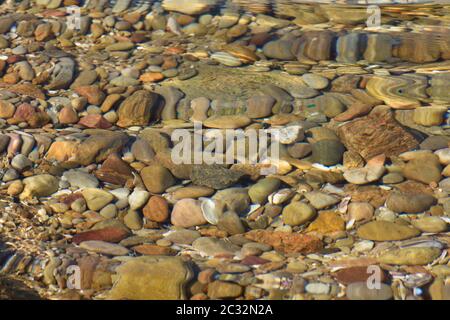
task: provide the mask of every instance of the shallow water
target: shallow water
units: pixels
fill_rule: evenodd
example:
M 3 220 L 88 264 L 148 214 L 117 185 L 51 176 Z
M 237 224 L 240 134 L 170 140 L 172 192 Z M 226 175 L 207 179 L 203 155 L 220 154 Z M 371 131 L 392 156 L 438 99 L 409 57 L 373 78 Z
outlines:
M 411 221 L 432 215 L 438 220 L 436 238 L 448 244 L 448 208 L 441 199 L 450 201 L 448 153 L 432 154 L 435 150 L 448 149 L 450 132 L 450 1 L 412 1 L 192 0 L 205 8 L 192 13 L 190 8 L 170 5 L 178 0 L 133 0 L 130 7 L 114 12 L 115 1 L 98 0 L 86 1 L 82 10 L 84 31 L 64 29 L 66 13 L 63 7 L 46 8 L 47 0 L 39 0 L 42 6 L 22 5 L 1 8 L 0 18 L 17 17 L 21 20 L 2 31 L 0 98 L 3 115 L 0 120 L 2 141 L 0 231 L 0 270 L 27 278 L 50 296 L 67 290 L 67 266 L 80 265 L 91 273 L 82 280 L 85 292 L 71 291 L 69 297 L 104 298 L 111 288 L 118 264 L 138 255 L 184 255 L 201 269 L 216 253 L 208 239 L 226 239 L 220 248 L 226 258 L 247 241 L 267 241 L 275 250 L 253 248 L 249 261 L 236 254 L 235 264 L 221 265 L 213 278 L 249 289 L 248 298 L 284 298 L 279 286 L 290 263 L 292 273 L 307 273 L 308 282 L 325 282 L 307 293 L 313 295 L 325 287 L 331 300 L 339 297 L 330 256 L 363 259 L 380 249 L 392 247 L 398 239 L 393 221 L 414 212 Z M 230 129 L 275 128 L 284 130 L 283 158 L 274 178 L 260 186 L 266 194 L 250 198 L 247 191 L 265 178 L 256 165 L 225 169 L 220 166 L 193 167 L 173 164 L 165 152 L 175 147 L 168 139 L 173 130 L 185 127 L 190 138 L 194 122 L 203 122 L 207 128 Z M 0 274 L 0 299 L 37 298 L 36 293 L 16 278 Z M 365 237 L 356 232 L 366 223 L 386 220 L 394 231 L 379 240 L 380 229 Z M 388 195 L 397 196 L 397 191 L 419 193 L 411 211 L 406 200 L 401 209 L 386 204 Z M 308 219 L 284 216 L 284 207 L 300 200 L 309 210 Z M 416 238 L 429 236 L 427 220 L 423 232 L 406 230 L 403 238 L 444 249 L 441 243 Z M 161 219 L 143 211 L 148 197 L 155 197 L 156 209 L 167 210 Z M 167 240 L 175 227 L 189 229 L 186 243 Z M 304 282 L 301 278 L 286 295 L 286 299 L 304 298 Z M 405 286 L 402 292 L 393 291 L 396 299 L 423 298 Z M 24 189 L 25 178 L 45 175 L 45 183 Z M 217 205 L 213 196 L 220 194 L 231 208 L 225 223 L 221 219 L 226 207 Z M 358 206 L 368 216 L 350 219 L 348 204 Z M 196 231 L 206 241 L 195 247 L 191 238 Z M 267 281 L 258 292 L 255 279 L 263 273 Z M 139 191 L 131 197 L 115 190 L 120 188 Z M 165 294 L 165 288 L 143 292 L 146 299 L 154 292 Z M 218 297 L 202 288 L 199 298 Z M 309 266 L 291 265 L 290 255 Z M 129 204 L 144 193 L 144 199 L 134 208 Z M 191 213 L 198 214 L 193 223 L 182 220 Z M 80 245 L 92 238 L 107 243 Z M 117 249 L 127 259 L 111 259 Z M 175 210 L 176 205 L 187 198 L 186 208 Z M 396 276 L 417 275 L 413 268 Z M 181 222 L 168 217 L 178 211 Z M 303 238 L 306 231 L 321 237 Z M 185 293 L 176 291 L 173 296 L 185 298 Z M 178 275 L 181 284 L 189 275 Z M 282 233 L 272 237 L 273 229 Z M 414 160 L 427 156 L 423 163 Z M 313 259 L 303 259 L 312 252 Z

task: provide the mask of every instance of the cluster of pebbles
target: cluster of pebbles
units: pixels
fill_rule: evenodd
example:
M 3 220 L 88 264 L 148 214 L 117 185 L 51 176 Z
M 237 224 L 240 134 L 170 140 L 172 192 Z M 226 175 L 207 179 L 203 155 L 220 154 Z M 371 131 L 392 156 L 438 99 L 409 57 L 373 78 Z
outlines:
M 419 299 L 450 299 L 449 227 L 450 219 L 450 67 L 449 6 L 428 4 L 382 7 L 382 26 L 366 27 L 366 8 L 293 4 L 282 1 L 229 1 L 233 4 L 221 11 L 213 0 L 145 2 L 90 0 L 86 5 L 75 0 L 6 1 L 0 7 L 0 275 L 17 275 L 47 299 Z M 212 129 L 280 129 L 280 158 L 272 161 L 277 170 L 268 176 L 261 174 L 265 164 L 178 164 L 173 161 L 171 134 L 177 129 L 186 129 L 194 137 L 194 121 Z M 379 270 L 380 285 L 374 288 L 366 284 L 374 269 Z M 66 7 L 83 5 L 76 17 Z M 282 15 L 269 15 L 270 4 Z

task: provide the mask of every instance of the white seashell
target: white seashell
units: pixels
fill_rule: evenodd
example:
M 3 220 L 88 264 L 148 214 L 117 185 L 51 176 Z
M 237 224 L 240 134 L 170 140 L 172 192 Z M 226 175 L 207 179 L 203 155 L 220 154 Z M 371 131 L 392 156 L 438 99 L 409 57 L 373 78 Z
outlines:
M 212 225 L 216 225 L 218 222 L 222 212 L 221 211 L 214 200 L 207 198 L 206 198 L 202 200 L 201 205 L 201 210 L 206 221 Z
M 248 213 L 249 215 L 261 207 L 261 205 L 259 204 L 254 204 L 250 205 L 249 213 Z
M 365 252 L 371 250 L 374 246 L 375 245 L 373 241 L 367 240 L 361 240 L 363 241 L 355 242 L 353 250 L 356 252 Z
M 346 230 L 348 230 L 352 229 L 352 228 L 354 225 L 356 221 L 356 219 L 352 219 L 348 221 L 346 225 Z
M 289 144 L 293 143 L 297 141 L 300 141 L 304 139 L 304 133 L 301 127 L 297 125 L 294 125 L 290 126 L 284 127 L 279 130 L 279 134 L 278 139 L 279 137 L 279 142 L 283 144 Z
M 292 189 L 286 188 L 275 192 L 269 195 L 268 199 L 270 204 L 272 204 L 276 205 L 284 203 L 287 200 L 293 195 L 293 191 L 291 190 Z
M 317 163 L 313 163 L 312 166 L 313 167 L 317 169 L 319 169 L 325 171 L 330 171 L 331 169 L 331 168 L 321 164 Z
M 347 211 L 348 205 L 352 197 L 348 196 L 344 198 L 343 198 L 339 204 L 338 207 L 338 211 L 341 213 L 346 213 Z

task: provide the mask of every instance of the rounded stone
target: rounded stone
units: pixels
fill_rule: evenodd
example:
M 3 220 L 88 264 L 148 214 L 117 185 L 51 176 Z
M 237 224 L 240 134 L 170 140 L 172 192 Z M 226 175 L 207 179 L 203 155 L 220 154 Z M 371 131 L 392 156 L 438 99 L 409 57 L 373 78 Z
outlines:
M 322 76 L 316 74 L 310 73 L 306 74 L 305 74 L 301 77 L 304 82 L 311 88 L 319 90 L 325 89 L 329 84 L 329 80 L 326 78 Z
M 345 149 L 344 145 L 338 140 L 327 139 L 325 140 L 321 140 L 316 142 L 312 144 L 312 157 L 315 162 L 328 166 L 336 165 L 342 160 Z
M 316 210 L 308 204 L 301 202 L 296 201 L 292 202 L 283 209 L 282 215 L 282 219 L 286 225 L 296 226 L 301 225 L 307 222 L 312 220 L 316 214 Z
M 168 203 L 163 197 L 157 196 L 151 196 L 144 208 L 143 209 L 143 213 L 146 218 L 152 221 L 159 222 L 163 222 L 167 220 L 169 216 L 169 210 Z
M 423 217 L 419 219 L 413 221 L 412 224 L 417 228 L 423 232 L 434 233 L 446 232 L 448 228 L 448 224 L 442 219 L 438 217 L 433 216 L 429 216 L 427 217 Z
M 393 295 L 391 287 L 387 284 L 381 283 L 379 288 L 370 288 L 367 286 L 367 282 L 356 282 L 348 285 L 346 290 L 346 294 L 349 300 L 387 300 L 391 299 Z
M 199 200 L 191 199 L 182 199 L 175 204 L 171 214 L 171 223 L 175 226 L 187 228 L 195 226 L 203 225 L 207 222 L 204 217 L 201 208 L 201 203 Z
M 248 192 L 248 194 L 253 203 L 257 203 L 262 204 L 266 202 L 269 195 L 278 189 L 281 183 L 280 180 L 273 178 L 264 178 L 260 180 L 255 184 L 251 186 Z
M 152 165 L 147 167 L 146 167 L 141 170 L 140 174 L 147 190 L 153 193 L 162 193 L 169 187 L 175 184 L 175 180 L 170 171 L 164 167 L 160 165 Z
M 437 200 L 432 196 L 427 194 L 406 193 L 392 192 L 388 197 L 386 201 L 386 206 L 391 210 L 395 212 L 402 213 L 420 213 L 425 211 L 429 209 Z

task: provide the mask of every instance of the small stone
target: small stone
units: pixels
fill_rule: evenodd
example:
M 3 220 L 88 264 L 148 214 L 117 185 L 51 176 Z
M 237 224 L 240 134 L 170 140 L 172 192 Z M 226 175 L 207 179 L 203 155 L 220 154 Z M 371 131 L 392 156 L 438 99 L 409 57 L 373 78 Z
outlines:
M 339 214 L 333 211 L 322 211 L 314 221 L 310 224 L 306 230 L 306 232 L 315 232 L 326 235 L 345 230 L 345 221 L 341 218 Z
M 102 92 L 98 86 L 92 85 L 94 86 L 82 86 L 75 88 L 75 92 L 82 96 L 86 98 L 89 104 L 96 105 L 101 105 L 105 98 L 105 94 Z
M 189 265 L 180 258 L 176 257 L 163 257 L 141 256 L 143 257 L 132 258 L 117 268 L 118 277 L 110 291 L 109 298 L 115 300 L 125 299 L 130 300 L 178 300 L 187 298 L 185 290 L 186 285 L 192 279 L 193 274 Z
M 353 267 L 349 267 L 340 270 L 335 273 L 336 280 L 345 285 L 349 285 L 349 284 L 357 282 L 366 282 L 374 274 L 368 266 L 357 266 Z M 380 277 L 380 282 L 383 283 L 388 280 L 388 276 L 387 272 L 381 269 Z
M 103 241 L 93 240 L 89 240 L 91 241 L 85 241 L 80 243 L 80 247 L 89 251 L 104 254 L 106 255 L 119 256 L 127 255 L 130 251 L 126 248 L 117 244 L 115 244 Z
M 20 199 L 22 200 L 34 197 L 43 197 L 48 196 L 52 194 L 58 190 L 59 186 L 59 182 L 57 178 L 49 174 L 40 174 L 42 175 L 37 175 L 29 177 L 23 179 L 23 183 L 25 186 L 23 191 L 20 195 Z
M 403 240 L 415 237 L 419 235 L 420 231 L 412 226 L 402 225 L 397 223 L 385 221 L 373 221 L 363 225 L 357 229 L 358 236 L 364 239 L 378 241 L 390 241 Z
M 273 246 L 277 250 L 283 253 L 311 253 L 319 251 L 323 246 L 322 242 L 319 238 L 312 236 L 303 234 L 274 231 L 264 230 L 254 230 L 244 234 L 247 239 L 261 243 L 267 244 Z
M 278 189 L 281 183 L 280 180 L 273 178 L 263 178 L 249 188 L 248 194 L 253 203 L 264 204 L 267 200 L 269 195 Z
M 214 116 L 207 119 L 203 122 L 203 125 L 210 128 L 223 129 L 236 129 L 244 127 L 251 123 L 251 119 L 244 115 L 226 115 L 222 116 Z
M 208 296 L 212 299 L 217 299 L 236 298 L 240 296 L 243 292 L 243 288 L 239 285 L 234 283 L 222 281 L 214 281 L 208 285 Z
M 268 95 L 259 95 L 251 97 L 247 101 L 247 116 L 253 119 L 258 118 L 262 118 L 270 116 L 272 113 L 272 108 L 276 102 L 274 98 Z
M 286 40 L 277 40 L 266 43 L 263 48 L 263 52 L 266 57 L 281 60 L 285 60 L 287 61 L 296 59 L 295 58 L 295 56 L 292 51 L 292 41 Z
M 138 189 L 135 189 L 130 195 L 128 199 L 129 205 L 130 205 L 130 209 L 135 210 L 142 208 L 147 202 L 148 198 L 149 200 L 150 195 L 147 191 Z
M 11 161 L 11 166 L 15 169 L 20 172 L 27 168 L 30 168 L 33 164 L 27 157 L 22 154 L 19 154 L 15 156 L 14 157 Z
M 390 286 L 386 284 L 382 283 L 380 284 L 380 288 L 370 288 L 367 286 L 367 282 L 356 282 L 349 284 L 346 290 L 346 294 L 349 300 L 390 300 L 393 296 L 392 290 Z
M 175 230 L 166 236 L 165 239 L 173 243 L 178 244 L 186 244 L 190 245 L 191 244 L 197 239 L 201 237 L 200 233 L 198 231 L 185 229 L 178 229 L 180 230 Z
M 119 121 L 117 123 L 118 126 L 123 127 L 127 127 L 137 125 L 148 125 L 149 122 L 158 99 L 158 94 L 144 90 L 140 90 L 135 92 L 130 96 L 123 101 L 120 106 L 118 110 Z
M 175 184 L 175 180 L 169 170 L 164 167 L 160 165 L 151 165 L 141 170 L 140 174 L 143 181 L 148 191 L 152 193 L 162 193 L 169 187 Z
M 448 228 L 448 224 L 442 219 L 438 217 L 430 216 L 428 217 L 423 217 L 412 222 L 412 225 L 423 232 L 431 233 L 435 233 L 446 232 Z
M 80 244 L 81 242 L 94 240 L 101 241 L 117 243 L 124 239 L 129 235 L 129 231 L 124 228 L 112 227 L 109 227 L 101 229 L 87 231 L 73 235 L 72 242 L 76 244 Z
M 319 295 L 325 295 L 329 294 L 331 288 L 329 284 L 317 282 L 310 282 L 312 283 L 308 283 L 305 287 L 306 292 L 310 293 L 308 294 Z
M 390 250 L 387 252 L 380 255 L 377 259 L 380 263 L 399 265 L 426 265 L 432 262 L 437 258 L 438 258 L 441 252 L 441 249 L 432 247 L 412 247 L 410 248 L 405 248 Z
M 13 197 L 18 195 L 22 192 L 24 188 L 24 184 L 19 180 L 14 180 L 16 181 L 11 182 L 7 190 L 8 195 L 13 196 Z
M 110 193 L 104 190 L 95 188 L 86 188 L 81 191 L 81 192 L 85 200 L 89 209 L 94 211 L 98 211 L 111 202 L 114 198 L 114 196 Z
M 58 119 L 61 124 L 73 124 L 78 122 L 79 120 L 79 118 L 77 112 L 70 106 L 64 106 L 66 107 L 62 108 L 58 115 Z
M 374 209 L 372 205 L 370 203 L 362 202 L 351 202 L 348 206 L 348 220 L 352 220 L 353 219 L 356 221 L 368 221 L 372 219 L 374 213 Z
M 134 246 L 132 249 L 138 253 L 142 254 L 143 255 L 163 255 L 161 256 L 175 255 L 176 251 L 168 247 L 158 246 L 160 245 L 146 244 L 141 244 L 143 245 Z
M 328 139 L 330 140 L 321 140 L 316 142 L 312 144 L 312 157 L 315 162 L 325 165 L 330 166 L 338 164 L 342 159 L 345 149 L 344 145 L 338 140 L 334 140 Z
M 243 175 L 241 172 L 227 169 L 220 165 L 212 164 L 214 165 L 197 165 L 193 166 L 190 178 L 194 184 L 209 187 L 217 190 L 222 189 L 229 187 L 237 182 Z
M 0 100 L 0 118 L 5 119 L 11 118 L 14 115 L 15 111 L 15 107 L 12 103 L 5 101 Z
M 138 230 L 142 229 L 143 225 L 143 221 L 140 215 L 137 211 L 131 210 L 130 209 L 126 215 L 125 215 L 123 220 L 126 226 L 132 230 Z
M 235 256 L 236 252 L 240 250 L 240 247 L 222 239 L 215 238 L 209 237 L 200 237 L 193 242 L 192 245 L 193 248 L 209 256 L 222 255 L 230 255 Z
M 234 212 L 230 211 L 225 211 L 219 219 L 217 226 L 220 229 L 225 231 L 229 234 L 231 235 L 242 234 L 245 232 L 245 228 L 243 224 L 238 215 Z
M 326 88 L 329 84 L 329 80 L 326 78 L 322 76 L 316 74 L 310 73 L 306 74 L 305 74 L 301 77 L 304 82 L 310 87 L 317 90 L 321 90 Z
M 171 223 L 176 226 L 187 228 L 200 225 L 207 223 L 204 217 L 200 206 L 201 204 L 200 200 L 188 199 L 182 199 L 177 202 L 174 207 L 171 214 Z
M 314 191 L 306 193 L 305 192 L 305 196 L 314 208 L 319 209 L 324 209 L 332 206 L 340 202 L 339 198 L 336 197 L 332 195 L 318 191 Z
M 386 206 L 390 209 L 395 212 L 402 213 L 419 213 L 423 212 L 427 210 L 435 203 L 436 199 L 432 196 L 427 194 L 411 193 L 406 193 L 392 192 L 388 197 L 386 201 Z
M 152 196 L 144 207 L 143 209 L 143 213 L 146 218 L 152 221 L 159 222 L 165 222 L 169 217 L 169 209 L 167 201 L 162 197 L 158 196 Z
M 316 215 L 316 210 L 308 204 L 301 202 L 296 201 L 292 202 L 283 209 L 282 218 L 285 224 L 295 226 L 301 225 L 307 222 L 312 220 Z
M 226 66 L 235 67 L 241 66 L 242 64 L 242 62 L 237 58 L 230 54 L 226 52 L 217 52 L 211 55 L 211 59 L 216 61 Z
M 415 180 L 424 183 L 428 184 L 434 182 L 438 182 L 442 179 L 441 172 L 441 167 L 438 159 L 433 155 L 431 156 L 426 156 L 415 159 L 410 160 L 405 166 L 403 170 L 403 175 L 408 179 Z
M 63 175 L 63 178 L 67 180 L 72 187 L 79 188 L 94 188 L 98 187 L 99 183 L 98 179 L 94 176 L 86 172 L 85 172 L 81 170 L 74 169 L 66 171 Z
M 99 214 L 104 217 L 108 219 L 116 218 L 118 209 L 117 206 L 115 204 L 108 204 L 100 210 Z

